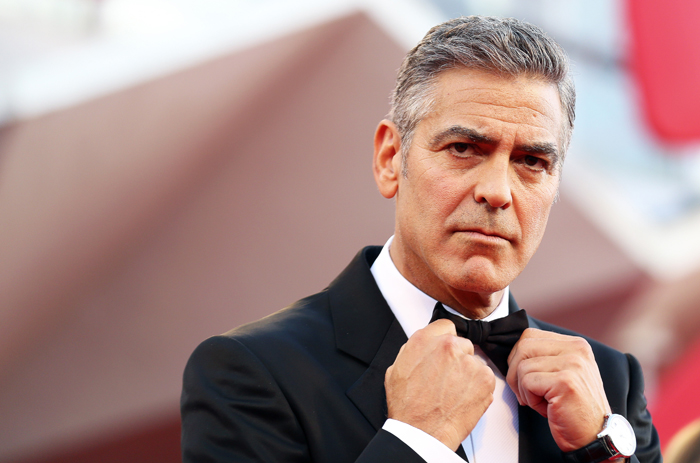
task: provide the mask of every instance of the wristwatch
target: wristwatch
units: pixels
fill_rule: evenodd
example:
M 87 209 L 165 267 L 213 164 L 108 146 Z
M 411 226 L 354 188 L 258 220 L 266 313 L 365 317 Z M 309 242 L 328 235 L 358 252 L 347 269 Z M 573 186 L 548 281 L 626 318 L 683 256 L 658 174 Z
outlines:
M 569 452 L 563 452 L 564 461 L 571 463 L 596 463 L 615 458 L 628 458 L 633 455 L 636 449 L 636 437 L 633 429 L 629 423 L 623 416 L 616 414 L 606 414 L 604 419 L 603 430 L 597 435 L 597 439 L 591 443 L 579 449 Z

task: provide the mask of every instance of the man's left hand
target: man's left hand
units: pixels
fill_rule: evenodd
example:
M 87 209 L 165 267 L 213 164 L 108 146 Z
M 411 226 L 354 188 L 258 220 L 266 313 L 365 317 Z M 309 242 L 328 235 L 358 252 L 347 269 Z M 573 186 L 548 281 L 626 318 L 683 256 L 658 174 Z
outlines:
M 528 327 L 514 347 L 508 359 L 509 369 L 506 379 L 521 405 L 529 406 L 548 419 L 550 429 L 556 443 L 562 451 L 567 452 L 583 447 L 596 439 L 597 435 L 602 429 L 605 414 L 610 413 L 610 407 L 603 387 L 603 383 L 590 345 L 581 337 L 567 336 Z

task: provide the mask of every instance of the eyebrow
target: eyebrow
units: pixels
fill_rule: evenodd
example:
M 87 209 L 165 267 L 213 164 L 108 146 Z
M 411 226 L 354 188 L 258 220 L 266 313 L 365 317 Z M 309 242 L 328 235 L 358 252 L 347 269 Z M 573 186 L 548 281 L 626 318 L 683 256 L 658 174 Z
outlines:
M 442 131 L 433 137 L 429 144 L 431 148 L 436 148 L 447 140 L 456 137 L 468 139 L 474 143 L 497 144 L 494 139 L 473 129 L 462 126 L 456 125 L 448 128 Z M 516 145 L 514 151 L 529 154 L 547 155 L 555 165 L 558 165 L 560 160 L 559 151 L 556 144 L 547 142 L 534 142 L 536 143 Z
M 429 143 L 430 147 L 436 147 L 442 144 L 444 141 L 455 137 L 466 138 L 476 143 L 495 144 L 495 140 L 492 138 L 480 133 L 473 129 L 462 126 L 452 126 L 434 136 Z
M 521 152 L 529 154 L 535 154 L 546 155 L 551 158 L 554 162 L 558 163 L 559 157 L 558 149 L 555 143 L 543 142 L 541 143 L 535 143 L 524 145 L 516 145 L 515 151 Z

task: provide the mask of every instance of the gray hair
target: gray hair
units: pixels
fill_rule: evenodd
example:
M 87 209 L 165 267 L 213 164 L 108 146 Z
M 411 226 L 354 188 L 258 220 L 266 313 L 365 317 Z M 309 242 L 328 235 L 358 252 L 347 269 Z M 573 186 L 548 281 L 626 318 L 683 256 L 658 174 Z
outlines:
M 564 50 L 539 27 L 511 18 L 504 19 L 492 17 L 469 16 L 453 19 L 432 28 L 417 46 L 408 53 L 399 70 L 397 81 L 391 100 L 391 110 L 388 117 L 397 126 L 401 139 L 404 175 L 406 167 L 405 158 L 418 123 L 430 112 L 433 102 L 434 83 L 441 72 L 458 67 L 481 70 L 507 76 L 527 75 L 556 85 L 567 122 L 562 130 L 565 151 L 569 146 L 575 118 L 575 87 L 569 72 L 569 60 Z

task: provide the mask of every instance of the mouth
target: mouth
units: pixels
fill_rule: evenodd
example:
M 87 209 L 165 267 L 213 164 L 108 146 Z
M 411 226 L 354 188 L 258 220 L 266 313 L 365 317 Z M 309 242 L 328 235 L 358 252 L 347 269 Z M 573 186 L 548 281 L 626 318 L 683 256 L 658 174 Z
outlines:
M 501 243 L 505 241 L 509 242 L 510 240 L 508 237 L 496 231 L 487 230 L 475 228 L 476 229 L 471 229 L 459 230 L 458 233 L 462 233 L 472 238 L 484 240 L 491 242 Z

